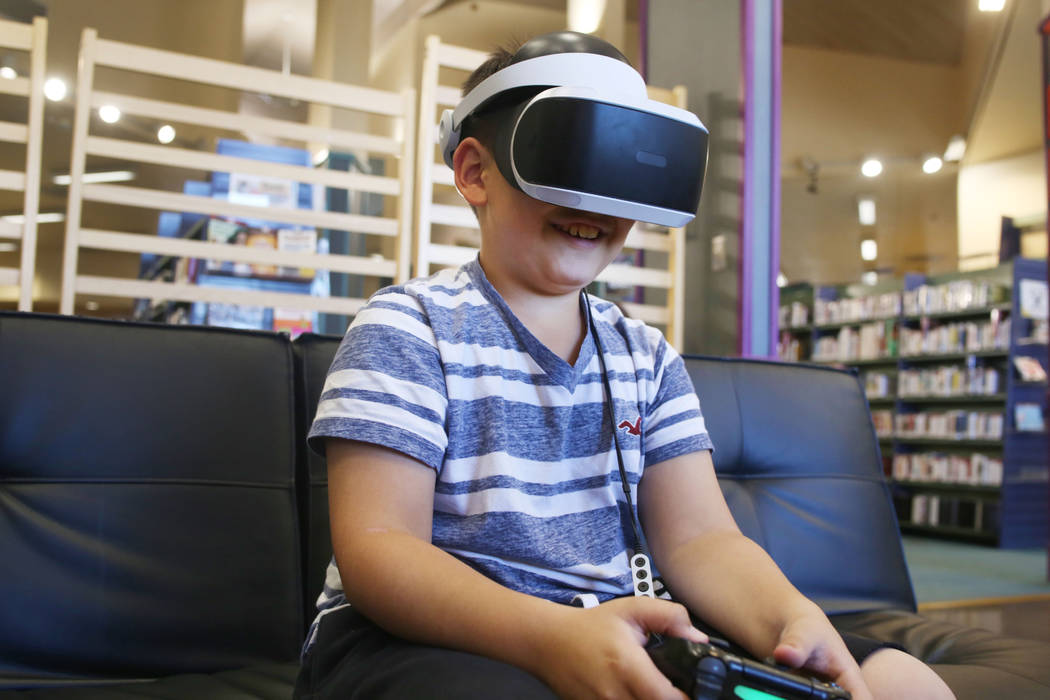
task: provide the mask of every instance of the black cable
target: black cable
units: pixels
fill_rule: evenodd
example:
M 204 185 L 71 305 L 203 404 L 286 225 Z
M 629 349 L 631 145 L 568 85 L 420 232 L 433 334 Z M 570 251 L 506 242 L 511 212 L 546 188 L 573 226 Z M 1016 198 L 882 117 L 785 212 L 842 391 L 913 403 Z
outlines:
M 636 544 L 636 552 L 643 554 L 651 560 L 642 538 L 640 524 L 633 503 L 630 492 L 630 486 L 618 438 L 611 387 L 606 364 L 604 358 L 604 352 L 591 311 L 590 299 L 586 292 L 581 290 L 586 312 L 588 325 L 592 334 L 598 356 L 606 399 L 604 403 L 605 413 L 609 416 L 622 486 L 631 518 L 631 522 Z

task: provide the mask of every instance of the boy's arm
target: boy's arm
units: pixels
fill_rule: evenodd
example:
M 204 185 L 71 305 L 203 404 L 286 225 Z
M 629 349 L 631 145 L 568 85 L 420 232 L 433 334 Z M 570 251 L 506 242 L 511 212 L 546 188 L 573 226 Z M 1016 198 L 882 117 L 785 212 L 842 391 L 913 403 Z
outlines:
M 859 668 L 823 612 L 792 585 L 765 551 L 739 531 L 720 490 L 709 451 L 700 451 L 670 459 L 647 468 L 639 485 L 639 511 L 654 560 L 671 594 L 704 621 L 725 632 L 759 659 L 773 656 L 780 663 L 794 667 L 804 667 L 830 678 L 852 692 L 855 699 L 871 697 L 861 679 Z
M 436 473 L 424 464 L 395 451 L 364 443 L 329 438 L 327 444 L 330 514 L 333 547 L 347 599 L 378 625 L 407 640 L 481 654 L 519 666 L 543 679 L 563 697 L 614 697 L 683 698 L 649 660 L 642 647 L 649 630 L 703 641 L 691 624 L 683 606 L 646 599 L 624 599 L 587 610 L 558 604 L 506 589 L 430 543 Z

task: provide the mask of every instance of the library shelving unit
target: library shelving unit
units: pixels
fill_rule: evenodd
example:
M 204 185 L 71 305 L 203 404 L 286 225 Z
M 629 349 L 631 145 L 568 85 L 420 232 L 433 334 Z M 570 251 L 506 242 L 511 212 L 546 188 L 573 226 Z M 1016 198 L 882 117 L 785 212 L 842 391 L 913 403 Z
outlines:
M 871 286 L 816 287 L 812 294 L 812 322 L 809 328 L 787 329 L 780 339 L 809 335 L 810 354 L 783 358 L 855 368 L 864 383 L 903 532 L 980 542 L 1005 548 L 1044 547 L 1047 527 L 1047 455 L 1045 358 L 1047 351 L 1047 262 L 1018 258 L 994 268 L 929 277 L 913 275 Z M 805 305 L 804 289 L 797 298 L 787 296 L 780 316 L 792 318 L 791 304 Z
M 813 286 L 807 283 L 796 283 L 780 288 L 779 329 L 777 344 L 778 358 L 785 361 L 797 361 L 810 357 L 812 351 L 811 346 L 813 307 Z

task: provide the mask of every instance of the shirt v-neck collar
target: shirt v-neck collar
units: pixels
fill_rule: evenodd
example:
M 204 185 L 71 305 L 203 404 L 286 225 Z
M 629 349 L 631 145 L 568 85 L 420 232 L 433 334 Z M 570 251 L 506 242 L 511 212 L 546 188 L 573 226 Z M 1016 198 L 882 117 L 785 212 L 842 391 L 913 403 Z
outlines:
M 575 364 L 571 365 L 551 350 L 543 343 L 519 320 L 498 291 L 492 286 L 480 264 L 478 257 L 465 265 L 465 270 L 486 299 L 496 307 L 505 319 L 511 331 L 525 350 L 551 380 L 572 393 L 590 362 L 594 356 L 594 342 L 589 324 L 584 315 L 585 336 L 580 348 Z M 580 310 L 584 314 L 582 296 Z

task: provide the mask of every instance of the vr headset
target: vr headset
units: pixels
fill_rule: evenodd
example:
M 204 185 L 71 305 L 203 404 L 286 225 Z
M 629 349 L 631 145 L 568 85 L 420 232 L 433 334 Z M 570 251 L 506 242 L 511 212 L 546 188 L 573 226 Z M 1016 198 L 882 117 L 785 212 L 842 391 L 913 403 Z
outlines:
M 672 227 L 683 226 L 695 217 L 701 194 L 708 152 L 708 131 L 694 113 L 649 99 L 643 79 L 614 47 L 597 38 L 573 32 L 560 32 L 535 38 L 521 47 L 510 64 L 481 82 L 452 110 L 444 111 L 439 126 L 439 143 L 445 162 L 452 168 L 454 150 L 470 131 L 470 116 L 490 113 L 497 130 L 492 153 L 503 176 L 512 185 L 531 197 L 551 204 Z

